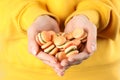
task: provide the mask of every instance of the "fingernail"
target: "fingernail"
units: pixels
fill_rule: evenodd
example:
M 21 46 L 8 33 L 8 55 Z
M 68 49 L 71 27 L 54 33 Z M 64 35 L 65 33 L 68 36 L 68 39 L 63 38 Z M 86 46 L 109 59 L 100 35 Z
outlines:
M 67 66 L 67 63 L 62 63 L 61 65 L 63 66 Z
M 57 73 L 57 76 L 58 74 L 61 78 L 64 74 L 64 72 L 60 73 Z
M 62 75 L 59 73 L 56 74 L 61 77 Z
M 91 52 L 94 52 L 96 50 L 96 46 L 97 45 L 93 44 L 91 46 Z
M 36 51 L 33 47 L 32 49 L 32 54 L 35 55 L 38 53 Z
M 74 62 L 75 60 L 75 59 L 71 57 L 69 58 L 68 59 L 69 62 Z
M 50 61 L 54 64 L 58 63 L 57 62 L 57 60 Z

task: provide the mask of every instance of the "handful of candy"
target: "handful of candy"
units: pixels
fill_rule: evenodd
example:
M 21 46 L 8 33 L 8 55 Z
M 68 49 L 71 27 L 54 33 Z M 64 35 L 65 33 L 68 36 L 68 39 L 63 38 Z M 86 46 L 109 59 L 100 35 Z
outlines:
M 75 55 L 73 54 L 77 54 L 84 50 L 87 40 L 87 33 L 82 29 L 78 28 L 69 33 L 65 33 L 59 32 L 61 33 L 56 33 L 53 31 L 43 31 L 37 34 L 36 36 L 36 40 L 40 47 L 42 51 L 57 58 L 58 60 L 59 61 L 60 61 L 69 57 L 70 56 Z

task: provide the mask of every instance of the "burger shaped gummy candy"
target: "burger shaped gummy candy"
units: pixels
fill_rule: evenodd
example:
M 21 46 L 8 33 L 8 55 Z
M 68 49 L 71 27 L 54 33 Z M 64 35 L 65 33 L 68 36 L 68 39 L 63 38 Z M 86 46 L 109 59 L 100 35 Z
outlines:
M 82 51 L 84 50 L 87 40 L 87 33 L 82 29 L 78 28 L 69 33 L 65 33 L 61 32 L 60 33 L 56 33 L 53 31 L 43 31 L 37 34 L 36 39 L 36 41 L 39 45 L 41 50 L 46 53 L 51 55 L 58 59 L 58 61 L 60 61 L 69 57 L 70 56 L 75 55 L 73 54 L 78 54 Z

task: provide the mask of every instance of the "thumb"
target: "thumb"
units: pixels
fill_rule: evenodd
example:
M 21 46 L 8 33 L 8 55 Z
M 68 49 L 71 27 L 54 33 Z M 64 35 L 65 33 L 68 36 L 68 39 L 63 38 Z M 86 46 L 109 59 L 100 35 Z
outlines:
M 38 35 L 36 34 L 38 33 L 33 30 L 28 30 L 28 51 L 34 55 L 36 55 L 38 53 L 39 49 L 39 45 L 37 44 L 35 36 Z
M 60 32 L 60 28 L 58 23 L 56 22 L 57 21 L 51 18 L 52 27 L 51 27 L 53 31 L 57 32 L 56 33 Z M 50 28 L 50 30 L 51 30 L 51 29 Z
M 53 28 L 55 29 L 53 29 L 56 33 L 60 32 L 60 29 L 58 24 L 56 23 L 54 27 Z
M 96 27 L 94 28 L 89 28 L 88 32 L 87 43 L 87 49 L 89 53 L 93 53 L 96 49 L 96 45 L 98 45 L 96 43 L 97 39 L 96 41 L 97 36 L 97 32 Z

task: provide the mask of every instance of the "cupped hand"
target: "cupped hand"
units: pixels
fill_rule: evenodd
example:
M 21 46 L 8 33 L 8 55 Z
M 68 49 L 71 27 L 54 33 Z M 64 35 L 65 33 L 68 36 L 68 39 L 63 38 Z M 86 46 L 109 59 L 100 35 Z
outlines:
M 73 55 L 69 57 L 67 58 L 69 59 L 65 59 L 61 61 L 61 65 L 63 66 L 64 70 L 64 71 L 58 74 L 62 74 L 62 76 L 65 71 L 66 70 L 71 66 L 79 64 L 84 60 L 90 57 L 91 55 L 92 54 L 93 54 L 96 49 L 96 45 L 97 31 L 97 27 L 91 22 L 90 21 L 86 16 L 82 15 L 76 15 L 78 16 L 74 16 L 66 25 L 64 32 L 69 33 L 67 32 L 71 32 L 76 28 L 82 28 L 86 31 L 88 35 L 87 36 L 87 42 L 84 50 L 78 54 Z
M 29 28 L 27 32 L 28 38 L 28 49 L 30 53 L 31 53 L 39 59 L 41 60 L 46 64 L 52 67 L 53 67 L 53 68 L 57 73 L 57 71 L 61 72 L 61 67 L 60 63 L 58 63 L 56 59 L 52 56 L 50 56 L 50 55 L 45 53 L 41 51 L 39 47 L 40 47 L 36 41 L 36 38 L 35 38 L 38 33 L 45 30 L 48 31 L 46 30 L 51 30 L 56 32 L 56 33 L 60 31 L 59 26 L 56 20 L 46 15 L 45 15 L 38 17 Z

